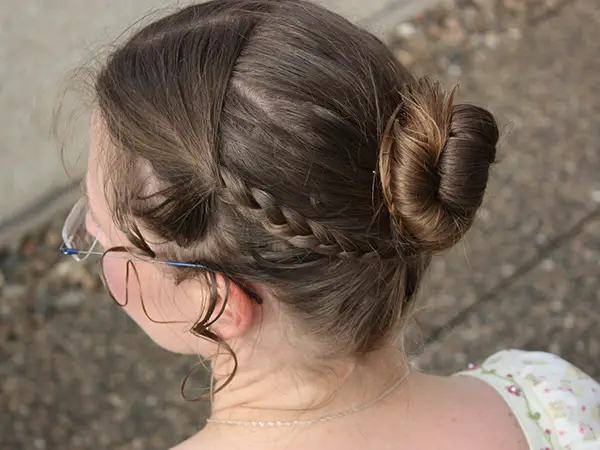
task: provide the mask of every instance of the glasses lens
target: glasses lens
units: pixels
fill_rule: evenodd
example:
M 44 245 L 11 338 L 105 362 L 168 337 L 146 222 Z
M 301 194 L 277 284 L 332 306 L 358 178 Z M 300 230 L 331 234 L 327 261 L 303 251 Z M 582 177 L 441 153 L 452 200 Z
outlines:
M 108 249 L 101 258 L 101 274 L 104 285 L 108 293 L 116 303 L 124 307 L 128 302 L 132 295 L 135 298 L 141 296 L 141 289 L 137 267 L 138 263 L 152 262 L 152 259 L 146 256 L 136 254 L 123 247 L 112 249 Z
M 80 253 L 72 255 L 78 260 L 83 260 L 88 257 L 90 252 L 94 250 L 97 244 L 97 237 L 89 234 L 86 227 L 86 218 L 88 211 L 88 204 L 86 198 L 82 198 L 77 202 L 68 216 L 63 227 L 62 236 L 66 247 L 72 249 L 77 249 Z

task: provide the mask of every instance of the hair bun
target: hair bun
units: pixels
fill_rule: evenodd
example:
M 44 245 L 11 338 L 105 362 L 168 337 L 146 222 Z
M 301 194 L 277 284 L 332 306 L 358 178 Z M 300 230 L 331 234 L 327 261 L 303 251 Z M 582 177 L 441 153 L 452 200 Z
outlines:
M 448 249 L 462 238 L 471 225 L 484 197 L 490 166 L 494 162 L 499 132 L 495 119 L 488 110 L 469 104 L 453 105 L 454 90 L 446 93 L 439 83 L 426 78 L 421 78 L 407 86 L 402 94 L 403 100 L 388 123 L 383 137 L 379 163 L 379 169 L 385 201 L 401 236 L 419 251 L 438 251 Z

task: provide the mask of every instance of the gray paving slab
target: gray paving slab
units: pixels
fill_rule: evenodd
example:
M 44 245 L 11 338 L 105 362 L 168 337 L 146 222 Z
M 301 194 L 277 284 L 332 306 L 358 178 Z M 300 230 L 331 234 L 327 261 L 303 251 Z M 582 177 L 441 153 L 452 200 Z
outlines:
M 93 1 L 62 0 L 58 2 L 1 2 L 0 8 L 0 111 L 2 124 L 0 132 L 0 223 L 4 222 L 51 191 L 67 184 L 68 180 L 62 165 L 56 143 L 51 137 L 51 129 L 53 113 L 59 93 L 63 89 L 68 71 L 78 67 L 112 40 L 128 25 L 151 9 L 165 3 L 158 0 L 146 0 L 135 2 L 120 2 L 115 0 Z M 81 172 L 85 159 L 77 161 L 78 154 L 85 148 L 85 132 L 82 127 L 76 131 L 78 143 L 69 151 L 70 160 L 77 162 L 73 166 L 74 176 Z
M 182 2 L 155 0 L 120 1 L 116 0 L 61 0 L 53 2 L 28 2 L 6 1 L 0 3 L 0 72 L 0 190 L 0 234 L 17 220 L 20 228 L 31 224 L 30 216 L 37 211 L 43 214 L 48 199 L 55 201 L 63 193 L 70 180 L 63 168 L 56 143 L 51 137 L 52 119 L 59 95 L 69 83 L 68 71 L 83 65 L 91 58 L 104 55 L 107 47 L 126 28 L 142 17 L 153 18 L 166 13 Z M 382 34 L 406 15 L 429 4 L 433 0 L 319 0 L 320 3 Z M 74 141 L 67 149 L 70 177 L 77 178 L 82 172 L 85 162 L 87 113 L 81 120 L 73 123 L 72 134 Z

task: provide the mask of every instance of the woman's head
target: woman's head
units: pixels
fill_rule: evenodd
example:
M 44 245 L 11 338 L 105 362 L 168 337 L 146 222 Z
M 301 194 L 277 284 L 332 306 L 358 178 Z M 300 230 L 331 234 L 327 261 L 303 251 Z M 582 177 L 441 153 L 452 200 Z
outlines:
M 293 338 L 309 342 L 324 356 L 345 357 L 365 354 L 386 344 L 401 334 L 401 326 L 412 310 L 414 296 L 432 254 L 453 246 L 468 229 L 482 200 L 499 133 L 490 113 L 471 105 L 452 105 L 452 97 L 430 80 L 413 78 L 378 39 L 319 6 L 299 0 L 220 0 L 191 6 L 145 27 L 112 53 L 96 80 L 98 114 L 92 126 L 95 142 L 88 174 L 90 202 L 107 232 L 105 246 L 125 245 L 160 259 L 202 263 L 214 269 L 215 278 L 202 271 L 147 264 L 136 288 L 152 303 L 161 303 L 161 312 L 194 322 L 206 316 L 209 305 L 222 305 L 232 300 L 234 332 L 221 331 L 218 320 L 211 329 L 219 338 L 239 337 L 240 331 L 260 327 L 257 310 L 279 311 L 287 323 L 293 324 Z M 264 297 L 262 307 L 251 302 L 237 284 L 245 283 Z M 177 350 L 161 338 L 134 311 L 133 316 L 160 343 Z M 191 333 L 179 330 L 189 346 Z M 207 328 L 200 324 L 195 331 L 204 333 Z

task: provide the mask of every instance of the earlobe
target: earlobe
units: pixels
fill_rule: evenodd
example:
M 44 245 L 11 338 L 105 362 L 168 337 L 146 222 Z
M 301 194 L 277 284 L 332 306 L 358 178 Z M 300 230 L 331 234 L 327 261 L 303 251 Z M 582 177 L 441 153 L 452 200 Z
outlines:
M 243 336 L 253 324 L 255 303 L 249 295 L 235 283 L 228 278 L 221 274 L 216 274 L 218 302 L 217 312 L 222 310 L 222 313 L 212 326 L 212 330 L 222 339 L 226 341 Z

